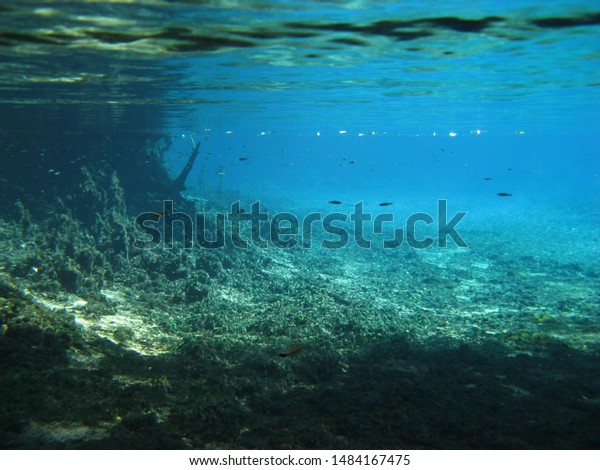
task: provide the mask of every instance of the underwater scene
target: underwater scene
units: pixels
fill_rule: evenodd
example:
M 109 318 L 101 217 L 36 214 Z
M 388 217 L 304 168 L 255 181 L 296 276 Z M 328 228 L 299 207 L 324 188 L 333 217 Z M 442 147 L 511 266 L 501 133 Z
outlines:
M 448 2 L 407 0 L 257 1 L 230 0 L 60 1 L 3 1 L 0 10 L 0 446 L 5 449 L 597 449 L 600 445 L 600 4 L 595 0 L 537 2 L 533 0 Z

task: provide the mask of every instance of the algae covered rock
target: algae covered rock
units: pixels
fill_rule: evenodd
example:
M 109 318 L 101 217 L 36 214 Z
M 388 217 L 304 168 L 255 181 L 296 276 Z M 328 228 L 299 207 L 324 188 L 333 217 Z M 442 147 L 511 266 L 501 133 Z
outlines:
M 68 258 L 65 263 L 57 269 L 57 277 L 62 287 L 66 290 L 70 292 L 77 292 L 81 286 L 82 282 L 82 275 L 74 263 Z
M 209 287 L 199 282 L 190 282 L 185 289 L 185 300 L 189 302 L 194 302 L 201 301 L 208 297 L 209 293 Z

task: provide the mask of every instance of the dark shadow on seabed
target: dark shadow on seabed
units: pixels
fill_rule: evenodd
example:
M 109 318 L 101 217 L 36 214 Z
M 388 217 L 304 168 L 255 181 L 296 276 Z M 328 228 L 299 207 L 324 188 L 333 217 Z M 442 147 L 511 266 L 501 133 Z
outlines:
M 3 281 L 1 292 L 4 324 L 9 326 L 0 338 L 2 394 L 1 406 L 1 440 L 3 448 L 171 449 L 194 448 L 298 449 L 502 448 L 567 449 L 597 448 L 600 443 L 600 382 L 596 374 L 599 351 L 580 352 L 559 343 L 546 343 L 537 355 L 514 354 L 493 340 L 474 347 L 441 340 L 416 345 L 400 333 L 372 344 L 358 344 L 343 364 L 318 345 L 311 345 L 293 360 L 279 358 L 273 349 L 225 341 L 208 335 L 183 341 L 177 351 L 153 357 L 140 355 L 108 340 L 91 336 L 74 323 L 71 317 L 37 307 Z

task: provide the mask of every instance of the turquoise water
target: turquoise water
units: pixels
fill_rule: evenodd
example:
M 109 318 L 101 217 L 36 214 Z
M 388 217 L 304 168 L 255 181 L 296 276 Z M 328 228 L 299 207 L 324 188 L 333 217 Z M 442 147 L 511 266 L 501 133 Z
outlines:
M 596 2 L 403 2 L 369 1 L 328 2 L 158 1 L 138 2 L 9 2 L 0 6 L 0 200 L 0 282 L 1 364 L 0 436 L 3 448 L 388 449 L 417 448 L 597 448 L 600 441 L 599 320 L 600 139 L 599 52 L 600 4 Z M 223 235 L 223 245 L 213 250 L 208 245 Z
M 502 133 L 517 130 L 590 133 L 597 132 L 598 112 L 595 102 L 597 82 L 597 6 L 594 1 L 540 3 L 520 2 L 470 2 L 460 5 L 437 2 L 336 2 L 315 4 L 311 2 L 168 2 L 133 3 L 14 2 L 3 11 L 3 55 L 7 65 L 2 73 L 4 102 L 37 104 L 66 103 L 103 106 L 109 102 L 117 115 L 119 106 L 163 104 L 169 109 L 168 130 L 178 126 L 199 131 L 201 127 L 247 131 L 275 130 L 293 133 L 347 129 L 358 131 L 378 130 L 409 135 L 436 132 L 466 132 L 479 129 Z

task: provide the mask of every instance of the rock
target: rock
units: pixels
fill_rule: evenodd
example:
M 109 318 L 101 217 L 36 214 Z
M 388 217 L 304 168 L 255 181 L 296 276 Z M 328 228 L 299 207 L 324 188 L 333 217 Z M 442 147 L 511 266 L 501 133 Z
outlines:
M 208 286 L 195 282 L 188 285 L 185 289 L 185 297 L 186 301 L 191 302 L 195 302 L 204 300 L 208 296 L 209 290 Z

